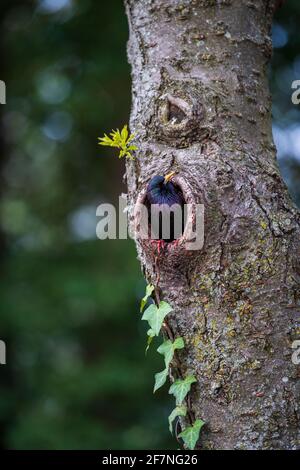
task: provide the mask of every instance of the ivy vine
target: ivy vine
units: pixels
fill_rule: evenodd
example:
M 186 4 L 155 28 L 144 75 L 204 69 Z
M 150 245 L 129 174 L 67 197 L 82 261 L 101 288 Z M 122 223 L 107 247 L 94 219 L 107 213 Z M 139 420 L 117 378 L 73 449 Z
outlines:
M 178 435 L 183 441 L 186 448 L 193 450 L 199 438 L 200 432 L 204 422 L 200 419 L 193 420 L 189 410 L 187 397 L 193 383 L 197 381 L 193 374 L 177 379 L 171 385 L 168 393 L 174 396 L 176 406 L 172 411 L 168 419 L 169 423 L 169 430 L 173 435 L 173 423 L 176 418 L 189 416 L 190 424 Z M 156 288 L 150 284 L 146 286 L 145 296 L 141 300 L 140 312 L 143 312 L 142 319 L 148 322 L 149 328 L 147 332 L 148 337 L 146 351 L 147 352 L 154 337 L 159 336 L 161 330 L 163 326 L 168 329 L 165 318 L 173 309 L 167 302 L 157 299 L 157 303 L 151 303 L 144 311 L 144 309 Z M 169 369 L 176 351 L 185 348 L 183 337 L 176 337 L 178 338 L 167 339 L 158 347 L 157 352 L 164 357 L 164 363 L 165 367 L 162 371 L 155 374 L 154 389 L 153 394 L 166 383 L 169 373 Z

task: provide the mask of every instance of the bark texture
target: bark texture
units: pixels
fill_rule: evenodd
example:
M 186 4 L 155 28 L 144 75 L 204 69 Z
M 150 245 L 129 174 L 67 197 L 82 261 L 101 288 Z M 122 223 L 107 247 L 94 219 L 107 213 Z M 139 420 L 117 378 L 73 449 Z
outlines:
M 300 267 L 300 218 L 288 195 L 279 173 L 271 129 L 271 101 L 268 87 L 267 68 L 272 49 L 270 31 L 276 0 L 125 0 L 130 32 L 128 55 L 132 66 L 133 94 L 131 129 L 135 134 L 138 147 L 137 158 L 127 165 L 128 196 L 131 220 L 134 216 L 134 206 L 152 176 L 175 171 L 184 184 L 187 198 L 205 205 L 205 243 L 200 251 L 187 251 L 184 239 L 159 255 L 149 242 L 136 242 L 145 277 L 159 289 L 161 298 L 169 302 L 174 310 L 169 316 L 168 322 L 173 334 L 183 336 L 187 346 L 179 356 L 181 372 L 195 374 L 198 381 L 190 396 L 189 403 L 192 415 L 207 422 L 201 433 L 199 448 L 208 449 L 300 449 L 299 423 L 299 368 L 291 362 L 292 341 L 299 339 Z

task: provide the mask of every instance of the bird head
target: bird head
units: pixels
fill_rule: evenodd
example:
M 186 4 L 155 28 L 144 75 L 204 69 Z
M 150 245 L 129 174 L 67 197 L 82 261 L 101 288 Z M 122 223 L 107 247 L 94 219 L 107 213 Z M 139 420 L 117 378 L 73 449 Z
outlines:
M 175 173 L 176 172 L 172 172 L 164 176 L 157 175 L 152 178 L 149 183 L 147 189 L 147 197 L 151 205 L 152 204 L 161 204 L 166 203 L 170 205 L 172 204 L 179 203 L 181 206 L 183 198 L 181 191 L 173 184 L 171 180 Z

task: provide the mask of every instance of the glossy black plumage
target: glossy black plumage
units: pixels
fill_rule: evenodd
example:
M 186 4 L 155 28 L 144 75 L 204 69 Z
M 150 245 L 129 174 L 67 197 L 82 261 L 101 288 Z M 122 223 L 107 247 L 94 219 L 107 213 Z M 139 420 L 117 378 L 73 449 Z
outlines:
M 147 189 L 146 205 L 148 209 L 149 223 L 152 230 L 152 238 L 163 240 L 166 242 L 170 242 L 179 237 L 177 232 L 177 235 L 174 224 L 174 213 L 176 217 L 176 209 L 173 214 L 174 204 L 180 206 L 182 215 L 180 221 L 180 236 L 183 232 L 184 228 L 184 199 L 180 188 L 172 183 L 172 181 L 167 181 L 163 176 L 157 175 L 152 178 L 149 183 Z M 165 218 L 168 222 L 170 219 L 170 231 L 168 237 L 163 237 L 162 228 L 163 230 L 162 219 L 165 215 L 167 213 L 166 206 L 170 208 L 173 206 L 173 208 L 170 214 L 170 218 Z M 154 215 L 153 221 L 151 218 L 151 206 L 152 208 L 152 215 Z

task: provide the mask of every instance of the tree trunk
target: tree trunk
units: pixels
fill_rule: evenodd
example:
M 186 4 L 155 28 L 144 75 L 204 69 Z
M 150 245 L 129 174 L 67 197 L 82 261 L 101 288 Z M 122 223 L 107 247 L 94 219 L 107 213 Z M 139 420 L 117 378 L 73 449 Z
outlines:
M 199 447 L 206 449 L 295 449 L 300 447 L 299 370 L 292 362 L 292 342 L 299 338 L 300 218 L 288 195 L 278 170 L 271 128 L 271 101 L 268 87 L 267 68 L 272 50 L 270 31 L 276 0 L 125 0 L 130 32 L 128 55 L 132 66 L 133 94 L 131 129 L 135 134 L 138 147 L 137 158 L 127 164 L 129 212 L 132 221 L 136 201 L 142 198 L 149 178 L 175 171 L 188 201 L 205 204 L 205 238 L 202 250 L 188 250 L 184 238 L 159 254 L 154 245 L 147 241 L 137 240 L 138 253 L 147 280 L 155 285 L 163 299 L 169 302 L 174 310 L 168 317 L 168 323 L 175 336 L 183 336 L 186 346 L 179 356 L 181 371 L 197 376 L 197 383 L 190 395 L 191 412 L 206 423 L 202 430 Z

